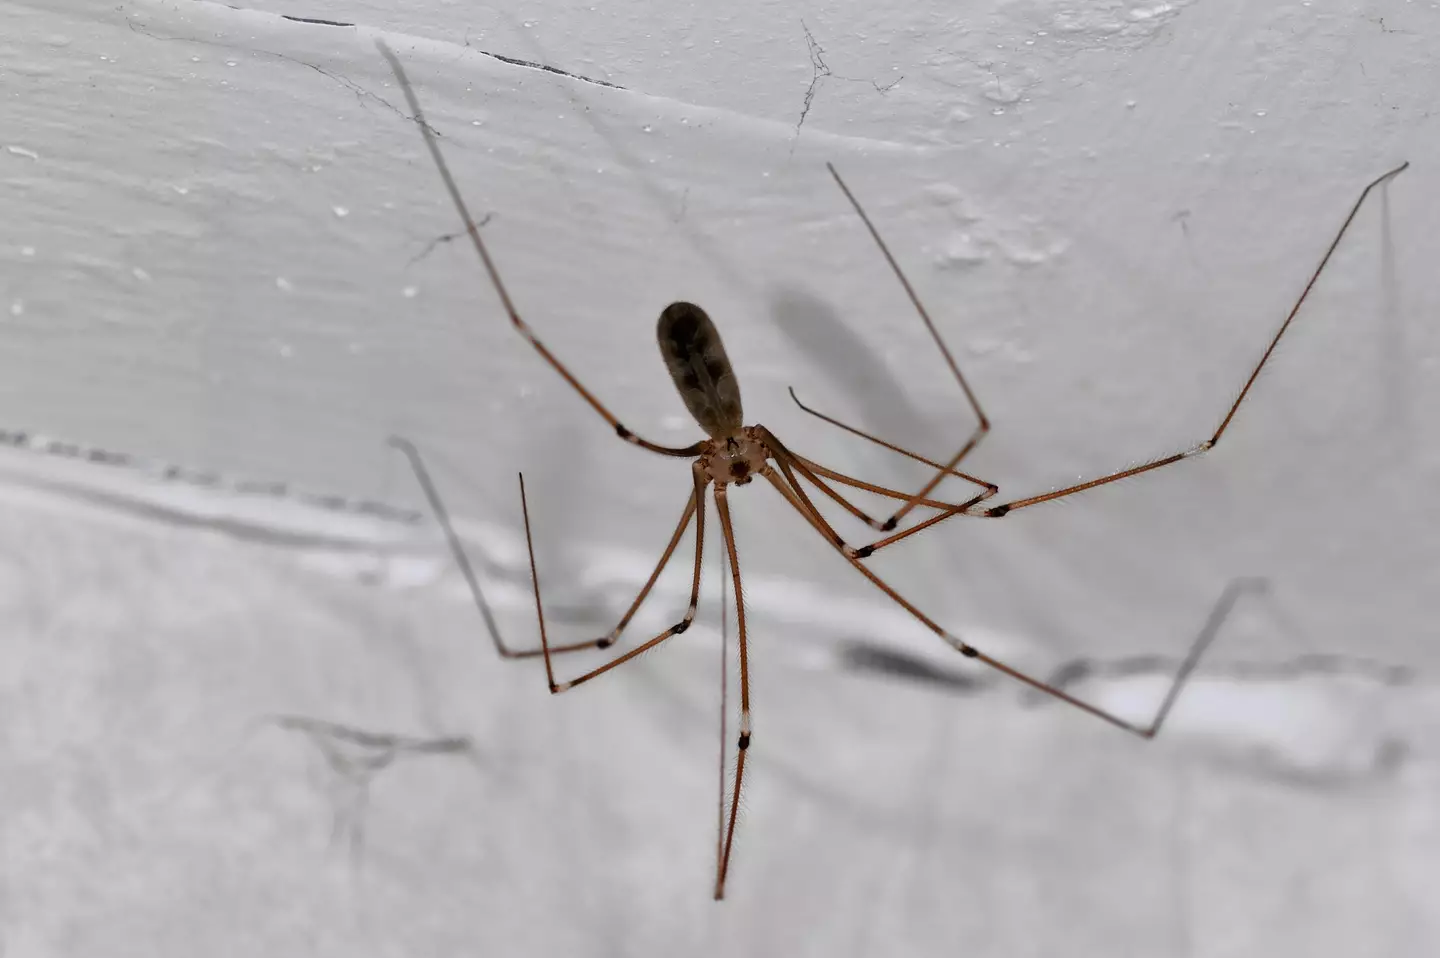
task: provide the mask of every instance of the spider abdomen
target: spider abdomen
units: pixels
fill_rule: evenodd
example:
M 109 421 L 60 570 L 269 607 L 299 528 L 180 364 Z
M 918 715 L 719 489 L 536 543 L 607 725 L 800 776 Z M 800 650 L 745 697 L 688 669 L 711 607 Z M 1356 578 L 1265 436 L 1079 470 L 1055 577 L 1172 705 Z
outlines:
M 658 345 L 674 383 L 693 418 L 713 439 L 724 439 L 736 435 L 742 428 L 742 409 L 738 383 L 715 325 L 702 308 L 687 302 L 674 302 L 663 310 L 657 326 Z

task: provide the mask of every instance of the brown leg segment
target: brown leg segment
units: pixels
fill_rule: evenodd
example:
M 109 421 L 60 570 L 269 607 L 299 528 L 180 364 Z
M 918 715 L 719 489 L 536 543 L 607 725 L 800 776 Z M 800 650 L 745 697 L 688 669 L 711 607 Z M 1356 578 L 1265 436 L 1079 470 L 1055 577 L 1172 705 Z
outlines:
M 737 553 L 725 485 L 716 485 L 714 492 L 731 573 L 735 598 L 739 656 L 740 692 L 740 715 L 736 770 L 722 852 L 718 861 L 714 896 L 716 900 L 722 899 L 732 851 L 747 752 L 750 745 L 752 728 L 750 708 L 747 637 L 743 593 Z
M 1146 739 L 1154 737 L 1177 698 L 1184 684 L 1214 637 L 1214 631 L 1203 631 L 1187 654 L 1154 718 L 1146 725 L 1136 725 L 1106 710 L 1067 693 L 1061 689 L 993 658 L 946 631 L 907 600 L 859 560 L 853 558 L 837 547 L 837 551 L 858 571 L 889 597 L 948 644 L 967 657 L 975 659 L 1047 695 L 1054 697 L 1121 729 Z M 796 509 L 818 532 L 820 519 L 790 487 L 772 473 L 767 473 L 766 477 L 792 507 Z
M 685 632 L 693 621 L 698 604 L 704 537 L 704 490 L 709 481 L 696 464 L 691 467 L 694 484 L 693 499 L 696 524 L 696 549 L 690 601 L 683 619 L 652 639 L 616 657 L 603 665 L 570 680 L 556 683 L 550 661 L 551 652 L 544 623 L 540 589 L 535 563 L 523 479 L 522 475 L 520 482 L 521 495 L 536 603 L 537 618 L 540 630 L 542 653 L 546 662 L 547 679 L 552 693 L 564 692 L 588 681 L 655 647 L 671 637 Z
M 648 596 L 659 576 L 667 565 L 685 530 L 688 526 L 697 506 L 693 491 L 687 502 L 686 509 L 654 570 L 631 605 L 612 631 L 596 644 L 603 649 L 614 644 L 641 605 Z
M 929 499 L 919 499 L 917 504 L 940 510 L 938 515 L 932 516 L 912 527 L 861 547 L 855 550 L 856 558 L 866 558 L 878 551 L 955 515 L 974 515 L 966 511 L 991 497 L 998 491 L 998 487 L 986 482 L 987 490 L 962 503 L 947 503 Z M 909 500 L 910 495 L 856 479 L 826 468 L 810 460 L 788 453 L 797 464 L 802 464 L 812 471 L 846 485 L 866 490 L 892 499 Z M 816 482 L 813 476 L 806 476 Z
M 995 487 L 989 482 L 952 468 L 948 469 L 941 464 L 845 423 L 838 419 L 812 408 L 799 399 L 793 387 L 787 388 L 792 399 L 799 408 L 808 414 L 877 445 L 911 459 L 946 473 L 951 476 L 985 487 L 993 494 Z M 899 498 L 910 499 L 909 494 Z
M 422 108 L 397 57 L 382 40 L 376 39 L 376 46 L 389 64 L 411 109 L 416 123 L 448 193 L 482 262 L 488 276 L 513 326 L 582 398 L 626 441 L 662 455 L 687 458 L 698 455 L 703 447 L 703 442 L 684 448 L 668 447 L 653 443 L 635 434 L 614 417 L 542 343 L 520 316 L 480 235 L 479 230 L 445 162 L 430 126 L 425 120 Z
M 821 472 L 845 484 L 901 499 L 909 498 L 903 494 L 855 479 L 817 465 L 794 455 L 773 433 L 763 426 L 756 426 L 767 445 L 776 464 L 786 475 L 797 495 L 812 509 L 822 525 L 821 532 L 850 556 L 857 558 L 868 558 L 875 550 L 874 544 L 857 549 L 845 543 L 818 511 L 793 474 L 797 471 L 813 483 L 824 493 L 861 518 L 867 517 L 817 477 L 815 472 Z M 953 504 L 923 499 L 919 503 L 942 510 L 942 515 L 934 517 L 903 533 L 880 541 L 888 545 L 952 515 L 961 514 L 968 504 Z M 971 500 L 971 504 L 984 498 L 983 496 Z M 880 527 L 872 521 L 872 526 Z
M 846 485 L 897 500 L 911 500 L 910 495 L 852 477 L 827 468 L 794 453 L 772 432 L 763 426 L 756 426 L 778 463 L 783 460 L 788 466 L 803 475 L 822 492 L 849 512 L 875 529 L 883 529 L 886 525 L 874 520 L 822 480 L 821 475 Z M 918 500 L 916 504 L 943 511 L 947 515 L 959 514 L 994 494 L 998 487 L 988 483 L 981 483 L 987 487 L 986 491 L 962 503 L 951 503 L 924 498 Z M 873 553 L 874 547 L 868 551 L 860 550 L 862 558 Z M 886 542 L 905 537 L 901 534 L 882 541 Z M 925 525 L 938 521 L 938 517 L 931 520 Z M 919 528 L 908 531 L 906 536 Z
M 771 449 L 776 464 L 811 514 L 815 517 L 817 530 L 835 547 L 848 557 L 854 553 L 854 548 L 848 545 L 818 510 L 795 478 L 790 456 L 781 447 Z
M 726 825 L 725 814 L 726 753 L 728 730 L 728 656 L 729 618 L 727 585 L 723 580 L 728 561 L 728 553 L 722 565 L 721 600 L 721 637 L 722 641 L 720 685 L 721 693 L 719 723 L 720 734 L 717 785 L 716 875 L 720 876 L 725 854 Z
M 1408 167 L 1406 162 L 1371 181 L 1362 191 L 1291 309 L 1212 437 L 1189 449 L 1146 464 L 1045 494 L 1006 503 L 975 514 L 991 517 L 1001 517 L 1015 510 L 1060 498 L 1166 466 L 1207 451 L 1218 443 L 1280 340 L 1297 314 L 1370 192 Z M 952 468 L 972 450 L 988 429 L 988 423 L 935 328 L 870 221 L 837 173 L 836 179 L 863 219 L 924 319 L 929 330 L 945 356 L 981 421 L 981 426 L 949 464 L 950 470 L 942 467 L 927 485 L 892 517 L 892 523 L 905 515 L 948 474 L 955 474 Z M 807 407 L 791 391 L 792 397 L 803 410 L 856 435 L 916 459 L 922 458 Z M 899 535 L 870 544 L 873 552 L 950 516 L 940 515 L 929 519 L 924 523 Z
M 1019 509 L 1050 501 L 1157 469 L 1203 453 L 1217 445 L 1265 365 L 1302 306 L 1371 191 L 1409 167 L 1407 162 L 1378 177 L 1364 187 L 1297 299 L 1257 363 L 1214 434 L 1194 447 L 1146 464 L 1055 491 L 1006 503 L 988 509 L 982 514 L 991 517 L 1000 517 Z
M 762 426 L 755 427 L 762 437 L 777 462 L 783 460 L 791 467 L 801 472 L 823 493 L 857 518 L 874 528 L 880 528 L 881 524 L 869 516 L 819 478 L 807 463 L 794 454 L 769 430 Z
M 401 437 L 391 437 L 388 443 L 404 454 L 445 536 L 451 553 L 465 580 L 473 601 L 483 620 L 497 654 L 503 658 L 512 659 L 537 657 L 542 655 L 541 648 L 513 649 L 503 641 L 498 625 L 484 596 L 477 576 L 437 488 L 416 446 L 408 440 Z M 549 651 L 559 653 L 604 647 L 614 638 L 571 643 L 554 647 Z
M 964 503 L 949 503 L 923 498 L 916 500 L 906 494 L 844 475 L 794 454 L 769 430 L 762 426 L 757 426 L 769 447 L 777 464 L 787 475 L 796 492 L 808 503 L 808 497 L 791 472 L 797 470 L 828 496 L 838 502 L 854 514 L 878 528 L 883 527 L 867 517 L 818 478 L 818 473 L 843 484 L 862 489 L 890 498 L 911 501 L 921 505 L 940 510 L 940 514 L 931 517 L 911 528 L 858 548 L 846 545 L 824 519 L 825 534 L 841 544 L 848 554 L 861 559 L 867 558 L 880 549 L 906 538 L 952 516 L 964 514 L 966 510 L 990 497 L 998 489 L 993 484 L 985 483 L 987 489 Z
M 786 453 L 796 462 L 802 464 L 814 472 L 849 486 L 865 490 L 891 499 L 906 500 L 911 498 L 909 494 L 862 480 L 825 467 L 814 461 L 794 453 L 786 447 Z M 977 480 L 985 486 L 985 490 L 963 503 L 954 503 L 926 498 L 918 500 L 919 505 L 948 512 L 963 512 L 972 505 L 991 497 L 999 490 L 997 485 L 981 480 Z
M 934 490 L 940 483 L 979 443 L 989 431 L 990 424 L 975 395 L 931 318 L 907 278 L 870 219 L 832 164 L 827 163 L 827 167 L 842 191 L 860 217 L 914 306 L 950 369 L 978 420 L 978 425 L 958 452 L 913 496 L 883 525 L 886 532 L 896 528 L 900 520 Z M 847 430 L 867 438 L 872 438 L 856 430 L 837 423 Z

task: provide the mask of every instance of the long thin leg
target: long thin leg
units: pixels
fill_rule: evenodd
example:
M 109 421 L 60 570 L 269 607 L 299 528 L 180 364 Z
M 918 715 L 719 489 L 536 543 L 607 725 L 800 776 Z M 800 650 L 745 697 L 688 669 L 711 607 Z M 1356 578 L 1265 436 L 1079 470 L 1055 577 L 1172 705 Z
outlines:
M 536 569 L 523 480 L 522 475 L 520 486 L 531 569 L 534 586 L 537 616 L 550 691 L 558 694 L 584 683 L 653 648 L 673 636 L 686 632 L 693 621 L 698 605 L 704 542 L 704 491 L 709 481 L 697 464 L 691 468 L 694 484 L 693 500 L 695 504 L 696 536 L 695 560 L 690 601 L 685 614 L 681 620 L 652 639 L 596 668 L 568 681 L 556 683 L 550 660 L 551 651 L 544 623 L 540 586 Z
M 778 466 L 785 473 L 800 497 L 813 508 L 808 496 L 795 479 L 792 470 L 800 472 L 825 494 L 874 527 L 881 528 L 817 477 L 814 471 L 819 471 L 843 483 L 895 498 L 908 499 L 907 495 L 890 490 L 820 467 L 795 455 L 767 427 L 755 427 L 760 431 Z M 952 515 L 963 514 L 965 509 L 988 497 L 988 491 L 964 504 L 943 503 L 927 499 L 918 500 L 919 504 L 942 510 L 941 515 L 935 516 L 904 532 L 857 549 L 843 542 L 826 520 L 821 517 L 825 534 L 856 558 L 868 558 L 876 549 L 900 540 Z
M 793 468 L 800 472 L 827 496 L 872 528 L 883 529 L 885 525 L 874 520 L 820 479 L 821 475 L 846 485 L 897 500 L 911 500 L 911 495 L 853 477 L 828 468 L 793 452 L 770 430 L 763 426 L 756 426 L 766 444 Z M 998 487 L 977 479 L 987 490 L 961 504 L 923 498 L 917 500 L 917 504 L 954 514 L 960 513 L 993 495 Z
M 901 268 L 863 208 L 831 163 L 827 167 L 838 185 L 860 217 L 914 306 L 961 388 L 967 401 L 977 417 L 978 425 L 958 452 L 908 501 L 898 509 L 884 525 L 885 532 L 895 529 L 902 518 L 918 504 L 919 500 L 929 495 L 979 443 L 989 431 L 990 424 L 973 391 L 924 306 Z M 842 424 L 842 428 L 868 439 L 872 437 Z
M 949 475 L 993 490 L 993 484 L 953 468 L 947 469 L 941 464 L 848 424 L 836 418 L 819 411 L 801 401 L 793 387 L 787 387 L 793 401 L 803 412 L 877 445 L 935 469 L 943 471 Z
M 541 342 L 519 315 L 445 161 L 412 87 L 397 57 L 382 40 L 376 39 L 376 46 L 389 64 L 411 109 L 416 123 L 448 193 L 482 262 L 492 284 L 516 330 L 524 336 L 536 350 L 625 441 L 663 455 L 688 458 L 700 454 L 704 441 L 683 448 L 662 446 L 649 441 L 630 431 L 599 402 Z
M 957 515 L 971 515 L 967 510 L 994 495 L 998 487 L 973 497 L 967 503 L 955 504 L 937 504 L 927 499 L 920 500 L 918 504 L 939 508 L 940 512 L 911 527 L 855 549 L 855 556 L 862 559 L 867 558 L 880 550 L 918 533 L 938 523 Z M 845 484 L 860 485 L 851 477 L 832 475 L 826 471 L 822 473 Z M 875 489 L 879 494 L 898 499 L 909 499 L 909 495 L 892 493 Z M 819 472 L 815 464 L 807 461 L 807 465 Z
M 1364 188 L 1283 322 L 1252 371 L 1240 392 L 1212 437 L 1185 451 L 1173 454 L 1146 464 L 1048 493 L 1014 501 L 989 508 L 982 515 L 1000 517 L 1019 509 L 1050 501 L 1157 469 L 1203 453 L 1216 446 L 1261 372 L 1323 271 L 1364 202 L 1374 188 L 1394 177 L 1409 166 L 1406 162 L 1373 180 Z
M 972 515 L 968 510 L 993 496 L 998 490 L 997 486 L 986 483 L 987 489 L 963 503 L 947 503 L 922 497 L 917 504 L 939 510 L 939 514 L 930 517 L 912 527 L 855 549 L 855 557 L 863 559 L 886 547 L 911 536 L 937 523 L 956 515 Z M 786 450 L 786 455 L 797 465 L 846 485 L 866 490 L 888 498 L 910 501 L 910 495 L 842 474 Z M 830 495 L 835 496 L 808 471 L 807 476 Z
M 713 488 L 729 563 L 736 606 L 736 615 L 739 655 L 740 693 L 741 699 L 736 771 L 722 853 L 718 862 L 714 896 L 716 900 L 722 899 L 732 851 L 747 752 L 750 745 L 752 730 L 748 674 L 747 636 L 743 592 L 739 565 L 725 485 L 718 485 Z
M 725 822 L 726 749 L 728 730 L 728 645 L 729 627 L 728 588 L 724 580 L 728 565 L 728 556 L 722 554 L 721 569 L 721 630 L 720 719 L 719 724 L 720 732 L 717 786 L 717 807 L 716 862 L 717 874 L 724 857 L 725 837 L 726 831 Z
M 667 565 L 695 512 L 696 506 L 696 498 L 693 492 L 687 501 L 686 509 L 654 570 L 630 606 L 612 631 L 598 643 L 603 648 L 612 645 L 618 638 L 650 593 L 659 576 Z
M 595 641 L 578 644 L 578 648 L 608 648 L 616 642 L 640 607 L 650 594 L 657 580 L 667 566 L 679 542 L 694 516 L 696 507 L 696 495 L 693 490 L 688 497 L 685 510 L 654 569 L 622 617 L 607 635 Z M 577 645 L 552 647 L 551 652 L 567 651 L 577 647 Z M 540 654 L 540 650 L 535 650 L 532 655 Z
M 787 453 L 794 462 L 802 464 L 813 472 L 852 487 L 862 489 L 888 498 L 905 501 L 911 498 L 910 494 L 904 493 L 841 473 L 795 453 L 787 448 Z M 963 512 L 971 505 L 992 497 L 998 490 L 998 486 L 985 482 L 985 490 L 963 503 L 955 503 L 925 498 L 919 500 L 918 505 L 950 512 Z
M 854 553 L 854 547 L 848 545 L 818 510 L 795 478 L 791 458 L 783 447 L 777 444 L 770 449 L 776 465 L 783 473 L 794 489 L 797 495 L 815 518 L 817 524 L 816 528 L 829 542 L 848 557 Z M 773 440 L 773 436 L 766 437 Z
M 890 598 L 944 641 L 967 657 L 975 659 L 1045 694 L 1052 696 L 1119 728 L 1145 739 L 1154 737 L 1214 635 L 1203 632 L 1187 654 L 1154 718 L 1146 725 L 1136 725 L 1107 710 L 1076 697 L 1055 686 L 995 659 L 946 631 L 907 600 L 863 563 L 836 547 L 838 552 L 857 570 Z M 789 487 L 771 471 L 764 475 L 787 501 L 794 508 L 819 532 L 819 516 Z
M 872 518 L 819 478 L 808 466 L 792 453 L 764 426 L 758 428 L 778 462 L 782 459 L 793 468 L 801 472 L 826 496 L 840 505 L 854 516 L 874 528 L 879 529 L 882 525 Z
M 542 655 L 541 648 L 515 649 L 506 645 L 491 609 L 483 594 L 478 578 L 454 526 L 447 509 L 417 447 L 406 438 L 394 436 L 388 442 L 404 454 L 447 540 L 451 553 L 465 580 L 473 601 L 480 614 L 498 655 L 507 659 L 531 658 Z M 556 654 L 594 648 L 602 648 L 613 642 L 613 638 L 572 643 L 553 647 L 550 651 Z

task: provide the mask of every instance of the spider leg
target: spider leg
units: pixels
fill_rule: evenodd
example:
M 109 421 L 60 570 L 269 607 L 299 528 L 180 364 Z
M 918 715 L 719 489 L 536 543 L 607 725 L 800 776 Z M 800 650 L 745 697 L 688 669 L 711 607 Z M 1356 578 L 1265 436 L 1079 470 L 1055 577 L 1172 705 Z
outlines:
M 924 498 L 917 500 L 917 504 L 939 510 L 938 514 L 930 517 L 912 527 L 860 547 L 855 550 L 857 558 L 867 558 L 880 550 L 917 533 L 955 515 L 974 515 L 967 510 L 997 494 L 998 486 L 986 482 L 987 489 L 963 503 L 948 503 Z M 832 470 L 787 450 L 787 454 L 798 464 L 802 464 L 817 474 L 825 476 L 842 484 L 866 490 L 888 498 L 909 501 L 912 497 L 908 494 L 857 479 Z M 807 477 L 824 489 L 824 485 L 807 473 Z
M 406 438 L 394 436 L 388 442 L 404 454 L 445 536 L 451 553 L 464 578 L 474 603 L 481 616 L 496 652 L 501 658 L 512 659 L 537 657 L 543 653 L 540 648 L 518 649 L 507 645 L 502 637 L 500 628 L 485 597 L 477 575 L 436 485 L 417 447 Z M 556 646 L 550 650 L 556 654 L 594 648 L 602 648 L 611 643 L 618 630 L 611 637 Z
M 1060 498 L 1157 469 L 1205 452 L 1217 445 L 1266 363 L 1308 296 L 1367 197 L 1373 190 L 1407 168 L 1406 162 L 1374 179 L 1365 186 L 1287 315 L 1212 437 L 1191 448 L 1145 464 L 1051 492 L 992 507 L 976 515 L 1001 517 L 1015 510 Z M 889 529 L 912 509 L 948 475 L 974 478 L 954 472 L 954 467 L 977 446 L 989 429 L 988 420 L 929 316 L 870 220 L 832 166 L 831 172 L 871 233 L 914 304 L 950 367 L 980 421 L 979 426 L 956 455 L 945 465 L 936 464 L 938 471 L 927 484 L 891 517 Z M 916 459 L 920 457 L 804 405 L 792 392 L 792 397 L 803 410 L 856 435 Z M 929 518 L 923 524 L 900 535 L 872 543 L 871 550 L 877 550 L 945 519 L 948 514 Z
M 674 457 L 694 457 L 703 449 L 703 441 L 684 448 L 662 446 L 640 437 L 626 427 L 593 395 L 588 391 L 560 360 L 553 355 L 520 316 L 501 278 L 497 267 L 443 157 L 433 131 L 426 121 L 417 97 L 398 59 L 383 40 L 376 39 L 376 46 L 387 61 L 409 105 L 416 123 L 447 191 L 483 264 L 485 270 L 513 326 L 570 386 L 626 441 L 659 454 Z
M 822 474 L 843 484 L 862 489 L 895 499 L 912 500 L 908 495 L 836 472 L 793 453 L 767 427 L 757 426 L 778 465 L 787 476 L 798 494 L 809 502 L 808 496 L 792 474 L 797 471 L 815 485 L 819 490 L 876 529 L 884 527 L 870 519 L 819 478 L 817 474 Z M 824 519 L 824 533 L 857 558 L 867 558 L 879 549 L 905 538 L 953 515 L 965 514 L 965 510 L 993 495 L 996 487 L 988 484 L 987 490 L 964 503 L 956 504 L 927 499 L 914 500 L 919 504 L 940 510 L 940 514 L 929 518 L 912 528 L 857 549 L 845 543 Z
M 948 632 L 927 616 L 863 563 L 837 546 L 836 550 L 858 571 L 892 600 L 957 651 L 1023 683 L 1040 692 L 1060 700 L 1125 731 L 1145 739 L 1151 739 L 1157 734 L 1191 674 L 1215 636 L 1215 631 L 1202 631 L 1185 656 L 1153 718 L 1146 724 L 1136 724 L 1110 711 L 1071 694 L 1056 686 L 996 659 Z M 820 523 L 824 521 L 804 497 L 771 472 L 765 476 L 788 503 L 824 536 Z
M 1205 452 L 1215 447 L 1229 426 L 1276 347 L 1296 316 L 1369 194 L 1377 187 L 1409 167 L 1406 162 L 1376 178 L 1364 187 L 1297 299 L 1257 363 L 1217 429 L 1211 437 L 1188 449 L 1145 464 L 1047 493 L 1009 502 L 989 508 L 980 514 L 990 517 L 1001 517 L 1020 509 L 1057 499 L 1164 467 Z
M 832 164 L 827 163 L 827 167 L 838 185 L 868 230 L 927 329 L 962 391 L 968 404 L 979 422 L 962 447 L 944 465 L 938 466 L 936 474 L 898 509 L 883 526 L 884 531 L 890 531 L 949 475 L 958 475 L 953 470 L 980 442 L 990 431 L 990 423 L 977 398 L 916 292 L 871 220 Z M 916 459 L 921 458 L 808 408 L 795 399 L 802 409 L 849 432 Z M 980 481 L 961 474 L 962 478 Z
M 748 651 L 744 601 L 740 570 L 725 485 L 715 485 L 714 493 L 731 574 L 735 598 L 739 656 L 740 694 L 740 714 L 736 770 L 721 853 L 718 859 L 714 899 L 722 899 L 732 851 L 746 759 L 752 733 L 748 670 Z
M 671 637 L 686 632 L 693 621 L 698 606 L 704 538 L 704 490 L 709 481 L 696 463 L 692 468 L 694 487 L 691 500 L 696 522 L 696 537 L 695 560 L 690 601 L 685 614 L 681 620 L 650 640 L 575 678 L 560 683 L 555 680 L 551 658 L 552 650 L 549 644 L 544 619 L 540 585 L 535 563 L 532 537 L 523 477 L 520 477 L 520 490 L 537 617 L 541 640 L 542 655 L 545 661 L 548 684 L 552 694 L 567 691 L 594 678 L 655 647 Z M 672 546 L 680 538 L 678 533 L 672 539 Z M 658 570 L 652 577 L 651 584 L 658 574 Z M 687 509 L 686 521 L 690 514 Z
M 417 447 L 410 441 L 401 437 L 391 437 L 390 444 L 404 453 L 446 537 L 451 553 L 462 573 L 475 605 L 480 613 L 499 655 L 504 658 L 539 658 L 543 653 L 541 648 L 514 649 L 504 643 L 492 612 L 483 594 L 476 574 L 430 473 Z M 550 652 L 557 654 L 595 648 L 607 648 L 614 644 L 650 593 L 659 576 L 667 566 L 694 513 L 694 492 L 687 496 L 686 509 L 651 575 L 616 626 L 602 638 L 552 646 Z
M 949 475 L 987 488 L 993 493 L 995 486 L 984 480 L 941 464 L 860 429 L 813 408 L 801 401 L 793 387 L 788 387 L 791 398 L 800 409 L 808 414 L 877 445 L 943 472 Z M 908 500 L 911 496 L 907 495 L 902 497 Z

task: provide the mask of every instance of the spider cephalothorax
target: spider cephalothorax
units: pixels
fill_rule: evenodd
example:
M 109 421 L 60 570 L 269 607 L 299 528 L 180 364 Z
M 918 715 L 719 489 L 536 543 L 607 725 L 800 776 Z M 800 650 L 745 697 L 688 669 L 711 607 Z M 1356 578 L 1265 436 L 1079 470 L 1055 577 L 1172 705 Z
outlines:
M 713 482 L 720 484 L 731 483 L 741 485 L 751 482 L 756 475 L 765 475 L 771 470 L 767 460 L 773 455 L 762 437 L 760 427 L 743 427 L 739 435 L 722 440 L 711 440 L 705 443 L 705 448 L 697 459 L 698 468 Z

